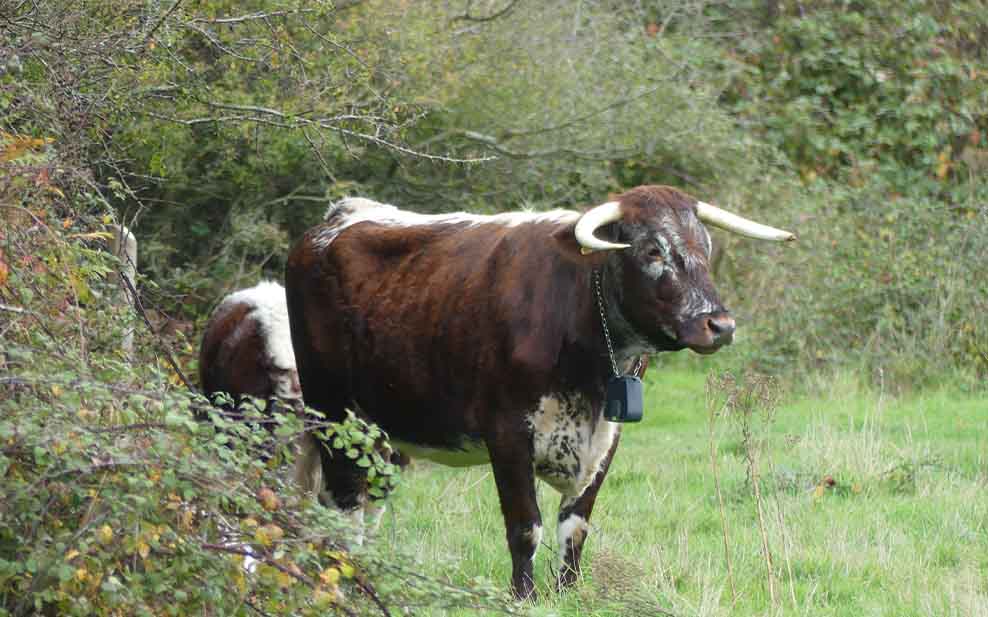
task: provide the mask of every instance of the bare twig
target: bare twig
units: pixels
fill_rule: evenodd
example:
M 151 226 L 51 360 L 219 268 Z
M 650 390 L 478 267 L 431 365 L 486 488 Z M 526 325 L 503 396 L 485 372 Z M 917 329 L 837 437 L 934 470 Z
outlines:
M 263 12 L 257 12 L 233 17 L 213 18 L 196 18 L 191 20 L 190 23 L 225 24 L 236 24 L 258 20 L 264 20 L 269 18 L 290 16 L 316 12 L 316 9 L 310 9 L 298 8 L 300 9 Z
M 375 591 L 372 585 L 362 577 L 358 576 L 355 581 L 359 589 L 367 596 L 371 599 L 385 617 L 391 617 L 391 614 L 381 599 Z
M 146 49 L 153 36 L 164 23 L 178 8 L 183 0 L 176 0 L 173 4 L 155 23 L 150 29 L 146 35 L 142 44 L 142 51 Z
M 155 335 L 160 350 L 164 353 L 169 364 L 189 391 L 194 392 L 198 391 L 189 381 L 175 359 L 171 352 L 155 331 L 145 310 L 141 300 L 133 285 L 121 274 L 120 279 L 132 300 L 132 304 L 135 309 L 144 322 L 150 332 Z
M 490 22 L 497 19 L 509 13 L 517 5 L 517 0 L 510 0 L 505 6 L 491 14 L 484 16 L 470 15 L 472 0 L 468 0 L 464 13 L 453 17 L 450 21 Z

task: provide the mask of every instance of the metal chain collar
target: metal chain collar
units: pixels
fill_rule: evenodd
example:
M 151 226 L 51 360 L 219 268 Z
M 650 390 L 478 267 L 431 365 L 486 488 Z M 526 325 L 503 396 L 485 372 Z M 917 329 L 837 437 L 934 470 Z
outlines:
M 593 271 L 595 293 L 603 331 L 608 351 L 611 366 L 615 377 L 620 377 L 621 375 L 617 365 L 611 338 L 605 315 L 603 298 L 601 288 L 601 281 L 600 268 Z M 642 358 L 640 355 L 632 372 L 637 377 L 642 365 Z

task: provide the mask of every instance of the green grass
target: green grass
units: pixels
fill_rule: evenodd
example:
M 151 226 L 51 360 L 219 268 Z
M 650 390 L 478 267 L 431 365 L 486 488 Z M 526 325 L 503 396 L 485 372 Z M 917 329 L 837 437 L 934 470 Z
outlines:
M 541 483 L 539 493 L 546 533 L 535 563 L 540 595 L 538 602 L 520 608 L 535 615 L 728 615 L 988 615 L 988 398 L 942 389 L 893 398 L 861 388 L 851 376 L 834 379 L 826 395 L 783 395 L 774 418 L 751 417 L 752 439 L 746 447 L 737 418 L 719 417 L 711 435 L 702 371 L 674 368 L 650 373 L 646 386 L 646 415 L 643 423 L 624 427 L 621 446 L 596 504 L 584 558 L 584 580 L 563 595 L 554 593 L 556 492 Z M 511 566 L 492 477 L 489 468 L 451 469 L 417 461 L 407 473 L 381 528 L 378 541 L 419 557 L 426 572 L 458 582 L 483 576 L 507 588 Z M 758 514 L 745 456 L 748 447 L 757 450 L 764 527 L 772 557 L 775 601 L 770 596 Z M 716 449 L 724 510 L 719 509 L 710 455 L 712 441 Z M 723 538 L 726 521 L 736 597 L 732 598 Z

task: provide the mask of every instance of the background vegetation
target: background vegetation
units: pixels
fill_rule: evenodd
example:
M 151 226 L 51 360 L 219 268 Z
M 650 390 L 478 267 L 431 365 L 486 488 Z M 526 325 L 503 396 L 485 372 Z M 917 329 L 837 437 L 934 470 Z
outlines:
M 513 0 L 294 2 L 283 0 L 126 0 L 115 3 L 0 0 L 0 530 L 0 612 L 147 613 L 201 611 L 380 610 L 373 598 L 408 608 L 447 601 L 512 611 L 486 587 L 456 574 L 453 596 L 441 581 L 447 560 L 424 570 L 401 558 L 403 587 L 388 590 L 372 548 L 360 563 L 331 544 L 342 532 L 325 521 L 332 516 L 294 494 L 284 478 L 290 451 L 259 463 L 257 439 L 229 439 L 226 419 L 192 423 L 193 409 L 205 409 L 184 388 L 194 370 L 199 327 L 221 295 L 265 277 L 280 279 L 288 247 L 338 196 L 360 194 L 421 211 L 585 207 L 640 183 L 665 183 L 800 235 L 794 246 L 774 247 L 716 234 L 715 277 L 744 334 L 711 360 L 662 358 L 659 371 L 753 368 L 777 376 L 791 394 L 818 391 L 857 373 L 846 419 L 857 427 L 884 396 L 949 385 L 952 394 L 916 394 L 884 448 L 909 453 L 912 432 L 929 415 L 971 409 L 923 448 L 948 451 L 956 436 L 976 426 L 988 370 L 988 181 L 988 12 L 981 0 L 833 0 L 525 1 Z M 902 461 L 889 454 L 867 469 L 832 462 L 872 435 L 861 430 L 810 465 L 800 448 L 794 486 L 818 486 L 825 468 L 846 494 L 833 516 L 854 517 L 853 504 L 915 504 L 885 497 Z M 682 613 L 726 611 L 739 594 L 655 574 L 663 605 Z M 121 263 L 105 251 L 106 232 L 115 222 L 128 224 L 140 242 L 136 311 L 113 273 Z M 910 477 L 930 480 L 919 494 L 945 499 L 946 489 L 984 480 L 970 460 L 930 476 L 922 455 L 908 459 Z M 781 571 L 750 582 L 741 606 L 758 613 L 787 593 Z M 955 579 L 953 590 L 983 609 L 984 590 L 961 583 L 977 574 L 948 566 L 934 571 Z M 233 545 L 265 555 L 270 576 L 243 576 Z M 793 431 L 808 443 L 829 440 L 838 420 L 829 415 Z M 794 586 L 797 607 L 817 606 L 822 580 L 809 572 L 806 587 Z M 943 541 L 944 562 L 971 564 L 956 540 L 978 526 Z M 801 567 L 833 570 L 841 560 L 823 551 Z M 710 476 L 683 488 L 712 500 Z M 667 407 L 672 387 L 655 382 L 654 405 Z M 284 417 L 278 439 L 282 445 L 300 428 Z M 122 353 L 118 341 L 129 331 L 136 335 L 134 354 Z M 813 398 L 804 408 L 845 409 L 845 404 Z M 919 514 L 916 527 L 947 525 L 933 513 Z M 292 507 L 265 508 L 262 488 Z M 877 578 L 881 585 L 916 584 L 916 578 Z M 859 606 L 840 593 L 827 606 Z M 776 575 L 779 598 L 764 595 Z

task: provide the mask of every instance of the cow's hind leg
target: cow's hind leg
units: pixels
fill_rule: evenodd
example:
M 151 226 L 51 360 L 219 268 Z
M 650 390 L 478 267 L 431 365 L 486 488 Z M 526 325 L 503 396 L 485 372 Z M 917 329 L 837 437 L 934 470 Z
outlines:
M 564 497 L 561 502 L 558 516 L 557 539 L 559 550 L 560 566 L 557 582 L 558 589 L 561 590 L 575 583 L 580 574 L 580 563 L 584 543 L 588 534 L 590 517 L 599 489 L 605 478 L 618 443 L 620 434 L 616 434 L 609 450 L 591 484 L 577 497 Z
M 512 560 L 512 591 L 516 598 L 523 599 L 534 598 L 535 592 L 533 575 L 534 557 L 542 536 L 541 514 L 538 507 L 531 451 L 526 447 L 524 439 L 517 439 L 513 443 L 489 444 L 492 466 L 506 528 L 506 534 Z

